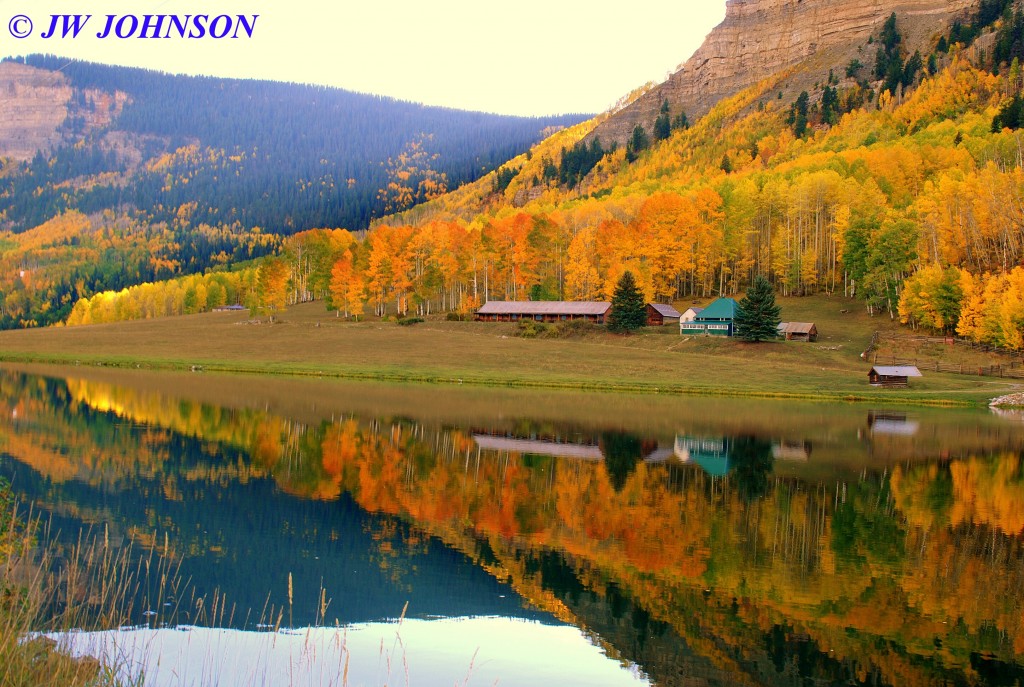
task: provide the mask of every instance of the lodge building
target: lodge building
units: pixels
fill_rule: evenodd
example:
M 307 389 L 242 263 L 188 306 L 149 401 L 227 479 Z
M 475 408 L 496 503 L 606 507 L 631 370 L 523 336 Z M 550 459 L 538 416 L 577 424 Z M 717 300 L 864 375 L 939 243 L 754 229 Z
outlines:
M 611 307 L 611 302 L 571 301 L 489 301 L 476 311 L 475 320 L 487 322 L 513 322 L 523 320 L 552 323 L 561 321 L 584 320 L 599 324 L 604 324 Z

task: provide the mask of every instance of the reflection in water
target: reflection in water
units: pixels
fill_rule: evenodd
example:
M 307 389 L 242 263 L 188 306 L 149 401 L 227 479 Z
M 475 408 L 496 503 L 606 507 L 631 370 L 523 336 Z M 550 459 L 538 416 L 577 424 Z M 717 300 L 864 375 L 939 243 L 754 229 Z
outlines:
M 0 380 L 0 445 L 0 471 L 62 523 L 109 522 L 118 535 L 156 543 L 168 536 L 196 584 L 221 588 L 242 608 L 260 608 L 269 589 L 279 606 L 289 572 L 308 593 L 295 607 L 315 609 L 321 582 L 334 599 L 331 611 L 344 623 L 395 617 L 407 599 L 412 617 L 500 616 L 582 629 L 611 658 L 636 667 L 657 685 L 1012 684 L 1024 676 L 1024 473 L 1019 432 L 988 424 L 915 418 L 915 434 L 879 431 L 900 418 L 876 416 L 865 434 L 863 411 L 853 407 L 825 430 L 815 414 L 802 432 L 794 418 L 774 434 L 756 423 L 739 432 L 732 416 L 716 427 L 709 418 L 682 414 L 670 431 L 649 432 L 625 417 L 619 426 L 496 417 L 491 423 L 419 422 L 407 416 L 335 414 L 318 422 L 299 422 L 266 411 L 233 409 L 103 383 L 5 373 Z M 829 461 L 855 468 L 827 476 Z M 291 628 L 309 624 L 297 609 Z
M 507 684 L 576 686 L 580 687 L 648 684 L 636 670 L 623 670 L 614 662 L 603 659 L 598 649 L 573 627 L 542 625 L 521 620 L 481 617 L 434 620 L 405 620 L 400 626 L 393 623 L 354 624 L 343 628 L 302 628 L 276 633 L 185 627 L 170 629 L 138 629 L 76 634 L 71 637 L 77 655 L 102 656 L 144 667 L 147 684 L 173 686 L 185 684 L 269 685 L 337 684 L 364 685 L 410 684 L 419 687 L 448 687 L 465 684 L 482 685 Z

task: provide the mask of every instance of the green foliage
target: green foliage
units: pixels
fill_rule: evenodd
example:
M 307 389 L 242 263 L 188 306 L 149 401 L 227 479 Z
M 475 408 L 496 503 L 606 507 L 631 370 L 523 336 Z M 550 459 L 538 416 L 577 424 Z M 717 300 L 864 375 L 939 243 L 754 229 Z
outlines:
M 545 157 L 542 160 L 542 178 L 546 184 L 559 179 L 559 167 L 555 165 L 551 159 Z
M 733 167 L 732 162 L 728 155 L 729 154 L 725 154 L 722 159 L 720 163 L 720 169 L 727 174 L 731 173 L 733 171 Z
M 953 267 L 944 269 L 936 265 L 929 265 L 919 269 L 916 273 L 905 280 L 899 303 L 899 311 L 901 322 L 949 334 L 956 333 L 964 298 L 960 270 Z
M 887 53 L 893 53 L 902 40 L 902 37 L 897 28 L 897 18 L 894 11 L 887 19 L 882 28 L 879 38 L 880 42 Z
M 671 126 L 672 130 L 683 129 L 688 129 L 690 125 L 686 113 L 681 111 L 672 120 Z
M 904 544 L 906 537 L 900 522 L 887 514 L 884 510 L 865 506 L 870 503 L 885 503 L 892 498 L 887 485 L 879 486 L 866 481 L 861 481 L 850 486 L 848 495 L 836 508 L 832 521 L 832 550 L 845 562 L 876 564 L 882 563 L 890 565 L 904 556 Z
M 549 326 L 541 322 L 538 322 L 532 319 L 524 319 L 519 321 L 515 331 L 515 335 L 522 338 L 536 338 L 546 334 L 549 330 Z
M 733 439 L 730 455 L 731 478 L 736 481 L 738 490 L 742 498 L 747 501 L 753 501 L 767 494 L 769 484 L 768 477 L 772 473 L 774 460 L 771 443 L 753 436 L 741 436 Z
M 650 144 L 648 136 L 643 126 L 637 123 L 626 146 L 626 161 L 633 162 L 637 160 L 640 153 L 648 148 Z
M 997 33 L 995 43 L 993 47 L 993 68 L 1003 63 L 1007 63 L 1024 58 L 1024 12 L 1019 7 L 1016 11 L 1012 11 L 1012 4 L 1006 8 L 1004 20 Z
M 991 128 L 992 133 L 997 133 L 1005 128 L 1013 130 L 1017 130 L 1021 127 L 1024 116 L 1024 101 L 1018 93 L 1001 106 L 999 111 L 993 118 Z
M 774 289 L 765 277 L 758 275 L 744 298 L 739 302 L 735 319 L 735 335 L 748 341 L 757 342 L 776 339 L 778 333 L 778 326 L 780 322 L 780 307 L 776 304 Z
M 880 44 L 876 52 L 876 62 L 874 72 L 875 77 L 884 81 L 882 89 L 895 94 L 900 86 L 906 88 L 910 86 L 923 66 L 923 59 L 918 51 L 905 62 L 904 53 L 901 49 L 902 37 L 898 30 L 895 12 L 885 21 L 879 39 Z
M 834 125 L 838 123 L 840 114 L 840 104 L 837 90 L 830 86 L 826 86 L 823 91 L 821 103 L 821 114 L 822 122 L 829 125 Z
M 613 332 L 626 334 L 637 330 L 646 325 L 646 305 L 644 298 L 637 285 L 632 272 L 626 271 L 619 280 L 614 291 L 608 318 L 608 329 Z
M 791 127 L 795 136 L 799 138 L 803 137 L 806 132 L 808 124 L 809 96 L 808 91 L 802 91 L 795 102 L 791 105 L 787 122 Z
M 669 104 L 667 98 L 663 102 L 659 115 L 655 121 L 653 129 L 653 137 L 655 141 L 661 141 L 669 138 L 672 129 L 670 115 Z
M 503 167 L 498 169 L 495 176 L 493 187 L 494 193 L 501 193 L 505 191 L 521 169 L 512 169 L 507 167 Z
M 610 480 L 616 491 L 621 491 L 629 477 L 643 458 L 643 443 L 639 436 L 622 431 L 602 432 L 600 443 L 605 460 L 605 466 L 608 472 Z
M 413 316 L 411 317 L 405 317 L 397 319 L 396 322 L 399 326 L 409 326 L 424 322 L 424 318 L 418 317 Z
M 604 156 L 606 152 L 602 146 L 599 138 L 595 137 L 588 145 L 585 141 L 580 141 L 568 150 L 562 149 L 561 161 L 558 171 L 558 177 L 561 183 L 569 187 L 573 187 L 579 184 Z M 544 174 L 546 179 L 549 171 L 545 166 Z
M 847 78 L 855 78 L 860 70 L 864 67 L 860 60 L 855 58 L 848 63 L 845 70 L 845 74 Z
M 582 115 L 539 119 L 470 113 L 321 87 L 260 81 L 170 75 L 139 69 L 107 66 L 38 55 L 24 59 L 28 65 L 61 72 L 77 94 L 69 104 L 69 126 L 65 144 L 25 165 L 16 165 L 5 179 L 4 218 L 19 232 L 30 228 L 69 208 L 91 214 L 126 204 L 133 206 L 150 222 L 172 222 L 181 206 L 196 202 L 190 222 L 216 225 L 237 220 L 246 228 L 257 226 L 285 234 L 318 227 L 364 228 L 386 208 L 377 191 L 388 186 L 386 162 L 400 157 L 404 145 L 422 134 L 432 137 L 430 153 L 439 156 L 435 168 L 447 178 L 450 188 L 472 181 L 530 147 L 547 127 L 572 125 L 586 118 Z M 109 129 L 125 132 L 144 157 L 140 166 L 129 165 L 130 155 L 117 155 L 99 139 L 106 131 L 75 134 L 73 121 L 90 114 L 84 89 L 126 93 L 131 98 Z M 123 175 L 116 184 L 97 176 L 106 173 Z

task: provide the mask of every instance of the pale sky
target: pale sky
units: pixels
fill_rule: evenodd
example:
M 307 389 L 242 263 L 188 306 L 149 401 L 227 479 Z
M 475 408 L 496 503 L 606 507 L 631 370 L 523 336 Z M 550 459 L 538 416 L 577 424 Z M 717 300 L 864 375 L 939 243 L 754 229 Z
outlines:
M 708 32 L 724 18 L 725 0 L 659 0 L 648 3 L 581 2 L 577 0 L 379 0 L 375 2 L 348 0 L 95 0 L 72 2 L 57 0 L 0 0 L 0 56 L 22 55 L 39 52 L 104 63 L 143 67 L 169 72 L 322 84 L 435 105 L 503 113 L 532 115 L 604 111 L 625 94 L 648 81 L 661 81 L 698 47 Z M 97 39 L 110 14 L 239 15 L 258 14 L 252 39 Z M 41 38 L 54 14 L 92 14 L 78 38 Z M 30 36 L 20 40 L 11 35 L 28 27 L 24 21 L 12 22 L 16 15 L 25 15 L 34 23 Z

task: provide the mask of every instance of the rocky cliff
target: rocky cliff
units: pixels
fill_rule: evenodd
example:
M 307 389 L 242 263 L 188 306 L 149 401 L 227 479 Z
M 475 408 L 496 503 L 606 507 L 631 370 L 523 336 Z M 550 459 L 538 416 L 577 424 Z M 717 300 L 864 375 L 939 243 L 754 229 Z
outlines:
M 825 83 L 830 67 L 839 70 L 854 57 L 867 65 L 873 63 L 874 49 L 866 41 L 894 11 L 897 15 L 898 25 L 908 49 L 925 48 L 934 35 L 967 9 L 977 4 L 977 0 L 727 0 L 726 18 L 709 35 L 689 60 L 665 82 L 651 89 L 600 126 L 594 133 L 605 141 L 625 141 L 638 122 L 649 131 L 666 97 L 674 114 L 683 109 L 691 120 L 703 115 L 718 101 L 783 70 L 796 68 L 782 89 L 791 101 L 799 91 L 810 88 L 815 82 Z
M 109 123 L 121 110 L 127 98 L 123 93 L 107 93 L 100 91 L 74 89 L 62 73 L 33 68 L 16 62 L 1 62 L 0 67 L 0 157 L 21 160 L 31 159 L 37 151 L 49 151 L 59 142 Z

